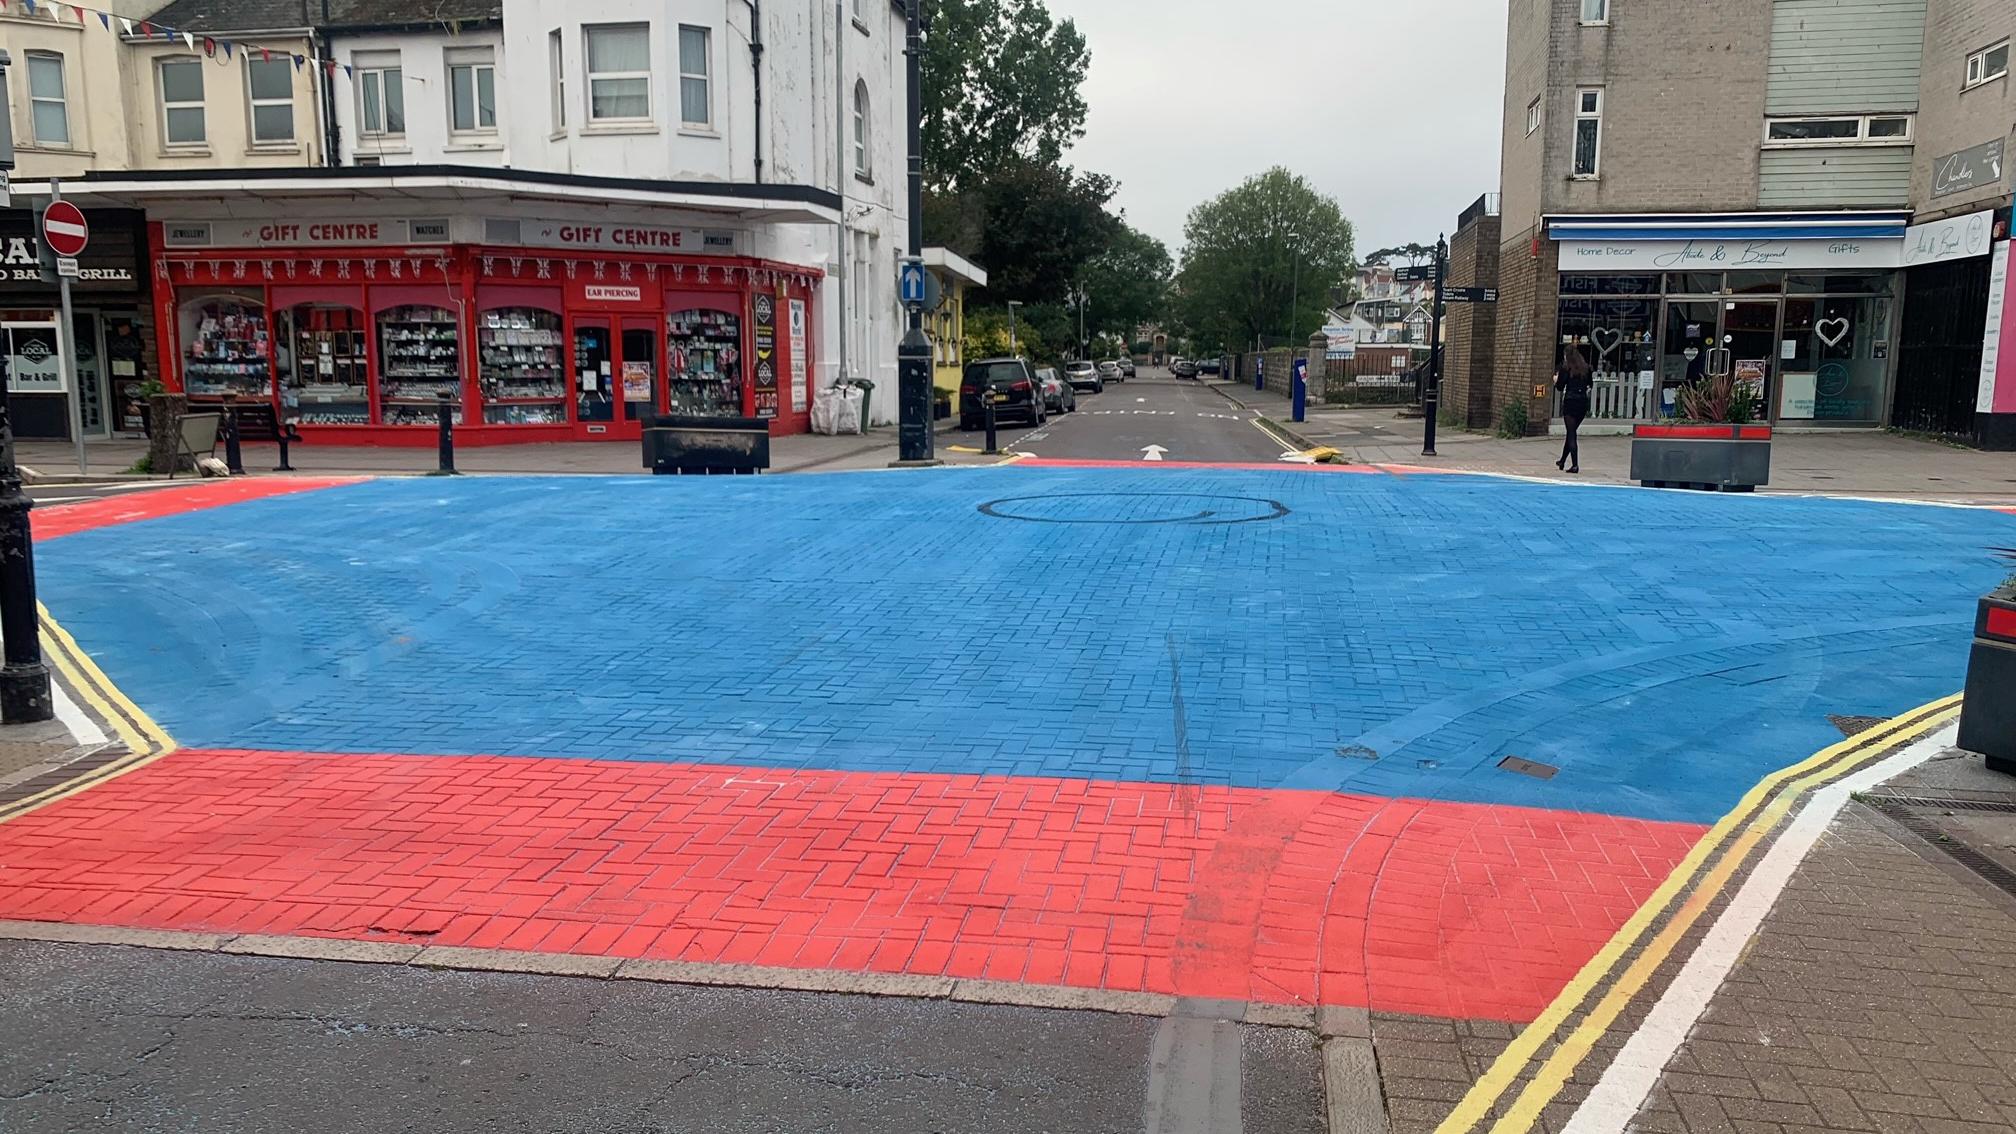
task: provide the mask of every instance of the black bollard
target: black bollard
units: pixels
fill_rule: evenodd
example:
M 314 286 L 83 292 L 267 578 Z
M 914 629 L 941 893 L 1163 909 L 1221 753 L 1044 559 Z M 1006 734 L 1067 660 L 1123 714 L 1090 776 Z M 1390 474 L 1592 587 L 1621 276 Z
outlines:
M 291 442 L 300 437 L 294 426 L 290 421 L 280 429 L 278 437 L 279 455 L 279 463 L 273 471 L 280 472 L 296 471 L 290 463 L 289 447 Z
M 452 391 L 441 390 L 437 392 L 438 403 L 437 407 L 439 436 L 438 447 L 439 474 L 455 474 L 453 443 L 453 418 Z
M 996 416 L 996 394 L 990 387 L 983 395 L 985 431 L 985 455 L 997 455 Z

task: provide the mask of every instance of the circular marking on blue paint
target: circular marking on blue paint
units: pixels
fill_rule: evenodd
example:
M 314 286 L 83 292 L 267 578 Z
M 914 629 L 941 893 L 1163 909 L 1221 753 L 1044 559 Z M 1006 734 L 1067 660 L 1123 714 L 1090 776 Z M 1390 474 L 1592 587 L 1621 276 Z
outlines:
M 1058 493 L 993 500 L 978 506 L 980 512 L 991 517 L 1028 522 L 1072 524 L 1189 524 L 1202 525 L 1247 523 L 1276 520 L 1291 514 L 1284 503 L 1266 498 L 1190 493 Z

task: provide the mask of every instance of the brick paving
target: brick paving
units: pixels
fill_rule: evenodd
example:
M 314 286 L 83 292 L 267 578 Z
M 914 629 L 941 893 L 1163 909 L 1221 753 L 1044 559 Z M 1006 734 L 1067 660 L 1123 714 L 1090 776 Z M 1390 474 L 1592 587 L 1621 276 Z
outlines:
M 1986 452 L 1879 431 L 1780 431 L 1774 440 L 1770 491 L 1904 497 L 2002 505 L 2016 503 L 2016 454 Z M 1338 447 L 1354 462 L 1497 473 L 1583 483 L 1629 483 L 1629 436 L 1583 432 L 1581 476 L 1556 471 L 1553 462 L 1561 454 L 1559 436 L 1506 440 L 1485 433 L 1439 427 L 1436 459 L 1421 456 L 1422 419 L 1400 418 L 1392 407 L 1345 408 L 1311 407 L 1306 423 L 1285 426 L 1313 444 Z M 1289 416 L 1287 398 L 1274 391 L 1254 391 L 1249 383 L 1220 385 L 1232 397 L 1286 424 Z
M 1936 850 L 1853 804 L 1796 875 L 1639 1114 L 1634 1129 L 1675 1133 L 1807 1134 L 1816 1130 L 1984 1134 L 2016 1128 L 2016 902 L 1937 858 Z

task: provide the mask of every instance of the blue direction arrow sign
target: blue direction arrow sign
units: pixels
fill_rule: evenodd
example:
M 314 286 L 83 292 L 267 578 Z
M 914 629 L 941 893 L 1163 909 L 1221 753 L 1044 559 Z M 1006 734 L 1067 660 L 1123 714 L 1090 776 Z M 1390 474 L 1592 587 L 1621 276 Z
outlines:
M 921 305 L 926 302 L 927 293 L 926 270 L 922 261 L 918 259 L 905 259 L 901 265 L 899 273 L 899 287 L 901 301 L 907 305 Z

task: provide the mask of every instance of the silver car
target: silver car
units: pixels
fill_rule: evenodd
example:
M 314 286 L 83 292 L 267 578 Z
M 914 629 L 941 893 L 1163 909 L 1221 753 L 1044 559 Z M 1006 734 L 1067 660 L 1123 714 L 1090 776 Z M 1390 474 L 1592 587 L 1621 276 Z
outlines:
M 1106 381 L 1096 366 L 1088 361 L 1078 361 L 1066 364 L 1065 377 L 1074 390 L 1102 393 Z
M 1062 414 L 1076 411 L 1076 389 L 1055 368 L 1041 368 L 1037 372 L 1048 412 Z

